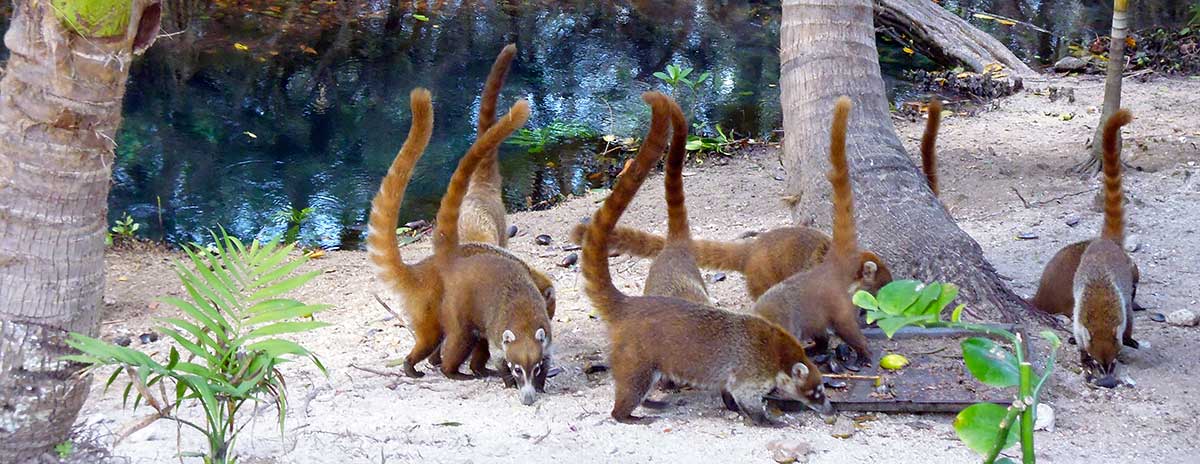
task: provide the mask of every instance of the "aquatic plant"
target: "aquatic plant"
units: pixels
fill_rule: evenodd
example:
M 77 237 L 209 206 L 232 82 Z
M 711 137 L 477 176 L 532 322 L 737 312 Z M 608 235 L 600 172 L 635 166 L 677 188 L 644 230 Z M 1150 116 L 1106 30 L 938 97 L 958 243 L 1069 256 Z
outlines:
M 867 323 L 874 323 L 890 338 L 901 328 L 906 326 L 958 328 L 1001 338 L 1012 348 L 1003 346 L 988 338 L 972 336 L 961 343 L 964 363 L 972 375 L 982 383 L 999 388 L 1018 386 L 1018 392 L 1012 404 L 1007 407 L 985 402 L 974 404 L 961 411 L 953 423 L 959 439 L 970 449 L 984 456 L 984 462 L 990 464 L 996 461 L 1000 452 L 1019 441 L 1022 449 L 1023 462 L 1029 464 L 1035 462 L 1033 431 L 1036 407 L 1043 387 L 1053 369 L 1061 340 L 1054 332 L 1047 330 L 1039 334 L 1052 346 L 1043 371 L 1036 379 L 1031 363 L 1027 360 L 1025 342 L 1021 334 L 985 325 L 961 322 L 965 305 L 961 304 L 952 309 L 949 321 L 942 319 L 942 313 L 958 294 L 958 287 L 952 284 L 935 282 L 926 284 L 913 280 L 898 280 L 885 286 L 875 295 L 859 290 L 853 297 L 854 304 L 866 310 Z
M 548 145 L 564 143 L 569 141 L 586 140 L 595 138 L 599 135 L 588 126 L 581 123 L 554 121 L 544 127 L 533 129 L 522 128 L 511 136 L 506 143 L 527 148 L 528 153 L 542 153 Z
M 283 243 L 296 243 L 299 237 L 300 227 L 311 217 L 314 212 L 313 207 L 307 207 L 298 210 L 290 205 L 275 213 L 274 217 L 276 222 L 287 226 L 283 238 Z
M 192 266 L 176 263 L 175 270 L 190 298 L 163 297 L 162 301 L 181 310 L 183 318 L 163 317 L 159 330 L 174 340 L 163 363 L 140 351 L 110 343 L 78 333 L 71 333 L 67 343 L 81 352 L 62 359 L 86 364 L 85 373 L 109 366 L 115 366 L 105 385 L 106 390 L 123 372 L 129 381 L 122 395 L 124 406 L 134 393 L 133 410 L 144 401 L 155 411 L 123 431 L 117 441 L 157 420 L 166 419 L 203 433 L 208 444 L 205 452 L 180 452 L 180 456 L 202 457 L 205 463 L 222 464 L 235 462 L 234 443 L 250 417 L 238 414 L 247 403 L 268 403 L 276 410 L 281 436 L 284 431 L 287 403 L 285 379 L 277 366 L 296 357 L 308 358 L 324 374 L 325 368 L 314 354 L 296 342 L 271 336 L 306 332 L 329 325 L 323 322 L 297 320 L 330 307 L 277 297 L 304 285 L 321 272 L 315 271 L 293 275 L 307 258 L 288 259 L 295 245 L 282 246 L 278 240 L 262 244 L 256 240 L 248 247 L 222 230 L 220 236 L 213 235 L 216 253 L 184 247 Z M 202 424 L 181 417 L 175 412 L 186 404 L 199 405 L 205 414 Z
M 139 223 L 134 222 L 134 219 L 126 212 L 123 217 L 115 222 L 108 233 L 106 233 L 105 240 L 106 244 L 111 246 L 114 242 L 114 238 L 124 241 L 136 238 L 136 233 L 141 227 Z

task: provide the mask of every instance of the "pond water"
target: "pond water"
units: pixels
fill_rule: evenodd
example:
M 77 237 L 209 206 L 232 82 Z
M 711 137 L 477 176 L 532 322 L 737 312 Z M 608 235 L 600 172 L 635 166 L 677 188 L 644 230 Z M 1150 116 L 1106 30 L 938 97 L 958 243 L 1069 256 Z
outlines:
M 713 77 L 695 93 L 679 88 L 676 94 L 702 132 L 713 134 L 717 124 L 741 137 L 768 138 L 782 125 L 778 99 L 778 2 L 734 1 L 655 2 L 647 1 L 418 2 L 376 0 L 352 1 L 164 0 L 164 35 L 133 67 L 119 136 L 109 216 L 112 221 L 129 214 L 142 225 L 145 236 L 174 242 L 203 241 L 209 228 L 220 225 L 242 237 L 278 235 L 286 230 L 288 213 L 312 208 L 298 231 L 302 242 L 325 247 L 358 247 L 371 199 L 409 127 L 408 90 L 420 85 L 434 93 L 435 122 L 433 140 L 415 172 L 402 209 L 401 222 L 431 217 L 457 160 L 473 140 L 479 90 L 496 53 L 509 42 L 520 48 L 500 101 L 504 107 L 520 96 L 533 105 L 528 128 L 580 126 L 597 135 L 636 136 L 642 134 L 649 115 L 638 95 L 647 89 L 672 90 L 652 74 L 673 63 Z M 1106 33 L 1111 11 L 1091 0 L 945 1 L 941 3 L 1002 40 L 1033 65 L 1047 63 L 1060 54 L 1068 41 Z M 544 207 L 559 198 L 603 185 L 618 168 L 615 156 L 596 157 L 607 145 L 600 139 L 549 144 L 541 151 L 508 144 L 501 150 L 506 202 L 511 210 Z M 893 100 L 919 98 L 896 76 L 913 67 L 935 67 L 931 62 L 905 54 L 898 45 L 880 39 L 881 60 Z M 1135 26 L 1176 25 L 1186 21 L 1186 6 L 1174 1 L 1140 1 Z M 984 11 L 1034 25 L 1007 26 L 972 16 Z

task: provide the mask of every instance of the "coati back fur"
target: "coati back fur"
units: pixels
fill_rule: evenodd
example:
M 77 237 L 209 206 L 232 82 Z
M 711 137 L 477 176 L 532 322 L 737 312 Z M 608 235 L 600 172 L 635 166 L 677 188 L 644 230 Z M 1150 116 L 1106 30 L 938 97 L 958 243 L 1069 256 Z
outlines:
M 1133 119 L 1128 111 L 1123 109 L 1113 114 L 1104 124 L 1102 135 L 1103 151 L 1104 223 L 1099 237 L 1087 245 L 1080 257 L 1072 284 L 1072 293 L 1074 297 L 1073 320 L 1073 332 L 1080 351 L 1081 363 L 1085 369 L 1088 381 L 1100 386 L 1112 388 L 1119 384 L 1115 376 L 1117 355 L 1122 345 L 1138 346 L 1133 339 L 1132 301 L 1135 270 L 1133 261 L 1123 248 L 1124 224 L 1123 197 L 1121 187 L 1121 165 L 1119 157 L 1119 129 Z
M 444 334 L 440 319 L 444 289 L 443 272 L 434 255 L 412 265 L 406 264 L 401 257 L 395 233 L 398 220 L 398 211 L 414 166 L 427 146 L 432 130 L 432 110 L 430 93 L 424 89 L 415 89 L 411 94 L 413 121 L 408 136 L 381 183 L 379 191 L 373 200 L 369 224 L 368 242 L 369 256 L 379 278 L 392 290 L 402 297 L 409 327 L 415 337 L 415 344 L 406 357 L 403 367 L 404 372 L 411 377 L 422 377 L 423 373 L 415 369 L 415 365 L 428 357 L 436 350 Z M 507 261 L 532 278 L 533 270 L 518 258 L 502 248 L 482 243 L 468 243 L 457 246 L 457 255 L 462 258 L 483 255 Z M 477 350 L 471 364 L 477 375 L 485 373 L 487 349 Z M 501 136 L 483 142 L 497 144 L 502 140 Z
M 852 303 L 847 289 L 854 285 L 857 274 L 870 267 L 857 247 L 852 193 L 845 151 L 847 126 L 851 102 L 848 97 L 839 97 L 834 106 L 829 159 L 832 167 L 828 177 L 832 186 L 833 206 L 833 236 L 830 251 L 822 262 L 813 269 L 792 275 L 767 291 L 754 303 L 753 312 L 783 327 L 800 339 L 812 338 L 816 352 L 828 351 L 830 328 L 857 352 L 859 364 L 870 364 L 871 356 L 866 340 L 858 324 L 858 310 Z
M 681 110 L 674 100 L 669 100 L 668 105 L 672 136 L 664 171 L 665 200 L 668 212 L 668 232 L 664 246 L 655 257 L 650 267 L 644 288 L 644 295 L 674 297 L 705 305 L 710 304 L 707 289 L 695 260 L 685 200 L 682 171 L 686 155 L 685 147 L 688 134 L 687 123 Z
M 678 298 L 653 296 L 628 296 L 615 287 L 609 270 L 607 236 L 661 155 L 666 137 L 670 98 L 658 92 L 646 92 L 642 97 L 652 108 L 652 120 L 649 132 L 629 170 L 619 178 L 612 192 L 593 217 L 582 252 L 582 267 L 586 293 L 607 325 L 610 341 L 610 360 L 616 391 L 612 417 L 623 424 L 653 420 L 632 415 L 660 377 L 702 388 L 719 388 L 729 392 L 739 408 L 758 425 L 771 423 L 764 406 L 763 395 L 774 389 L 784 396 L 801 401 L 824 413 L 831 412 L 817 368 L 807 357 L 801 344 L 783 329 L 760 317 L 730 312 Z

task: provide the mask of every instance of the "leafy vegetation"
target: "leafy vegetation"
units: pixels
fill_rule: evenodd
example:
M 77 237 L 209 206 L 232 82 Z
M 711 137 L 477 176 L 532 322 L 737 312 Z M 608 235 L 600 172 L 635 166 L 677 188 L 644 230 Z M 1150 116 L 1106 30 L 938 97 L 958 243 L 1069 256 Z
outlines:
M 248 247 L 222 230 L 220 236 L 214 235 L 213 251 L 185 247 L 191 266 L 178 262 L 175 269 L 189 298 L 164 297 L 162 301 L 181 310 L 183 317 L 161 317 L 159 330 L 177 343 L 168 350 L 165 361 L 156 360 L 147 354 L 72 332 L 67 343 L 81 353 L 63 358 L 85 364 L 86 373 L 108 366 L 116 367 L 106 382 L 106 389 L 124 372 L 129 381 L 123 392 L 124 405 L 134 393 L 133 409 L 144 401 L 156 411 L 125 432 L 119 439 L 159 419 L 171 420 L 204 434 L 208 448 L 203 452 L 183 452 L 181 456 L 203 457 L 205 464 L 235 463 L 233 448 L 239 433 L 249 422 L 243 405 L 265 403 L 275 407 L 281 435 L 284 431 L 287 402 L 285 379 L 277 367 L 298 357 L 309 359 L 323 373 L 325 368 L 314 354 L 296 342 L 273 336 L 306 332 L 329 325 L 323 322 L 298 320 L 328 308 L 279 297 L 306 284 L 321 271 L 294 274 L 307 258 L 289 259 L 295 245 L 282 246 L 278 240 L 263 244 L 255 240 Z M 175 411 L 188 404 L 199 405 L 205 414 L 203 424 L 179 417 Z
M 529 154 L 544 152 L 547 146 L 574 141 L 593 139 L 599 137 L 597 133 L 589 127 L 581 123 L 555 121 L 539 129 L 532 129 L 522 128 L 511 136 L 506 143 L 527 148 Z
M 115 240 L 123 241 L 132 240 L 136 237 L 137 231 L 141 228 L 140 224 L 135 222 L 133 218 L 126 212 L 122 219 L 117 220 L 105 237 L 106 245 L 112 245 Z
M 864 291 L 857 292 L 853 298 L 854 303 L 867 311 L 867 321 L 876 323 L 890 339 L 900 328 L 907 326 L 960 328 L 1003 339 L 1009 346 L 1004 346 L 989 338 L 972 337 L 962 341 L 963 360 L 969 372 L 982 383 L 999 388 L 1019 387 L 1013 402 L 1008 408 L 991 403 L 977 403 L 960 412 L 954 422 L 955 432 L 967 447 L 984 456 L 984 463 L 995 463 L 1000 452 L 1018 442 L 1022 445 L 1023 463 L 1033 463 L 1035 459 L 1033 432 L 1034 416 L 1042 388 L 1054 367 L 1057 351 L 1062 342 L 1053 331 L 1042 331 L 1041 336 L 1050 343 L 1051 349 L 1041 376 L 1035 376 L 1031 363 L 1026 358 L 1027 353 L 1022 335 L 990 326 L 961 322 L 965 305 L 960 304 L 952 310 L 948 321 L 942 318 L 943 312 L 958 294 L 958 287 L 949 283 L 923 283 L 912 280 L 900 280 L 888 284 L 874 296 Z
M 275 222 L 287 226 L 283 238 L 283 243 L 294 243 L 298 241 L 301 226 L 310 219 L 314 212 L 313 207 L 308 207 L 298 210 L 290 205 L 275 213 Z

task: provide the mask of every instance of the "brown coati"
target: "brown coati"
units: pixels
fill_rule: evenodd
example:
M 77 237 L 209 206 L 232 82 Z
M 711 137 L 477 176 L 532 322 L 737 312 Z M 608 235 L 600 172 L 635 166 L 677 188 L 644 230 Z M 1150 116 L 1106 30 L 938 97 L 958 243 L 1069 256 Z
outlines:
M 848 291 L 855 283 L 856 276 L 873 262 L 864 260 L 864 253 L 857 248 L 853 202 L 845 150 L 846 133 L 851 102 L 848 97 L 839 97 L 834 107 L 829 156 L 831 167 L 828 177 L 832 186 L 833 210 L 833 233 L 831 249 L 820 264 L 810 270 L 794 274 L 768 290 L 754 303 L 753 312 L 781 326 L 800 339 L 813 339 L 816 354 L 829 351 L 829 328 L 856 351 L 859 364 L 870 364 L 871 357 L 866 340 L 858 324 L 858 310 L 852 303 Z
M 444 289 L 442 271 L 433 255 L 413 265 L 405 264 L 400 254 L 395 233 L 398 220 L 398 211 L 414 166 L 421 156 L 430 138 L 433 117 L 429 91 L 416 88 L 411 95 L 413 122 L 407 138 L 381 183 L 379 191 L 373 200 L 369 224 L 368 242 L 369 256 L 380 279 L 403 299 L 405 312 L 409 318 L 408 325 L 415 338 L 415 344 L 405 359 L 403 370 L 410 377 L 422 377 L 423 373 L 415 369 L 415 365 L 428 357 L 438 346 L 443 334 L 442 325 L 439 320 Z M 458 246 L 458 257 L 485 255 L 506 260 L 521 267 L 531 278 L 534 273 L 525 263 L 506 250 L 495 246 L 479 243 L 466 243 Z M 477 375 L 483 375 L 488 353 L 484 344 L 474 354 L 472 365 Z M 495 136 L 488 140 L 480 140 L 477 144 L 498 144 L 504 137 Z M 505 129 L 497 128 L 497 135 Z
M 441 370 L 446 377 L 459 380 L 473 378 L 459 372 L 459 368 L 474 351 L 502 358 L 501 370 L 504 375 L 513 379 L 520 390 L 521 402 L 527 405 L 536 401 L 535 379 L 543 368 L 552 338 L 545 298 L 528 271 L 528 267 L 513 260 L 488 254 L 467 255 L 460 252 L 458 221 L 469 181 L 480 160 L 527 120 L 529 112 L 527 102 L 519 100 L 510 111 L 483 135 L 461 160 L 452 177 L 439 207 L 434 235 L 434 259 L 442 273 L 443 297 L 438 317 L 444 333 L 441 351 Z M 486 369 L 487 358 L 471 360 L 471 369 L 477 373 Z M 475 350 L 479 344 L 486 344 L 488 351 Z
M 1059 251 L 1047 266 L 1043 274 L 1038 294 L 1043 299 L 1040 303 L 1062 304 L 1061 289 L 1049 290 L 1049 286 L 1065 284 L 1070 275 L 1073 333 L 1078 346 L 1088 382 L 1111 388 L 1119 384 L 1115 376 L 1117 355 L 1122 344 L 1135 348 L 1140 345 L 1133 338 L 1133 296 L 1138 274 L 1136 265 L 1123 248 L 1124 228 L 1123 196 L 1121 188 L 1121 165 L 1119 157 L 1119 130 L 1133 118 L 1128 110 L 1120 110 L 1105 121 L 1102 132 L 1103 170 L 1104 222 L 1099 238 L 1070 245 Z M 1035 296 L 1035 306 L 1040 301 Z
M 921 143 L 920 150 L 923 171 L 926 177 L 928 185 L 935 196 L 940 196 L 938 181 L 936 157 L 936 140 L 940 125 L 942 109 L 941 100 L 935 97 L 930 100 L 927 109 L 927 120 Z
M 676 102 L 669 100 L 668 105 L 672 136 L 664 171 L 665 200 L 668 212 L 668 232 L 664 246 L 656 255 L 649 269 L 643 292 L 645 296 L 663 296 L 674 297 L 705 305 L 711 304 L 705 284 L 695 260 L 684 194 L 682 170 L 685 159 L 688 130 L 686 119 Z
M 607 324 L 610 341 L 610 362 L 616 391 L 612 417 L 622 423 L 646 422 L 653 419 L 632 415 L 659 378 L 666 378 L 697 387 L 719 389 L 729 392 L 739 409 L 757 424 L 773 424 L 764 407 L 763 396 L 774 389 L 786 398 L 798 400 L 823 413 L 831 412 L 817 367 L 808 359 L 800 342 L 778 326 L 756 316 L 730 312 L 678 298 L 653 296 L 628 296 L 615 287 L 609 270 L 607 236 L 659 158 L 664 147 L 671 99 L 661 93 L 649 92 L 642 95 L 652 110 L 651 126 L 631 168 L 619 178 L 612 192 L 592 220 L 582 252 L 582 272 L 585 279 L 585 292 Z

